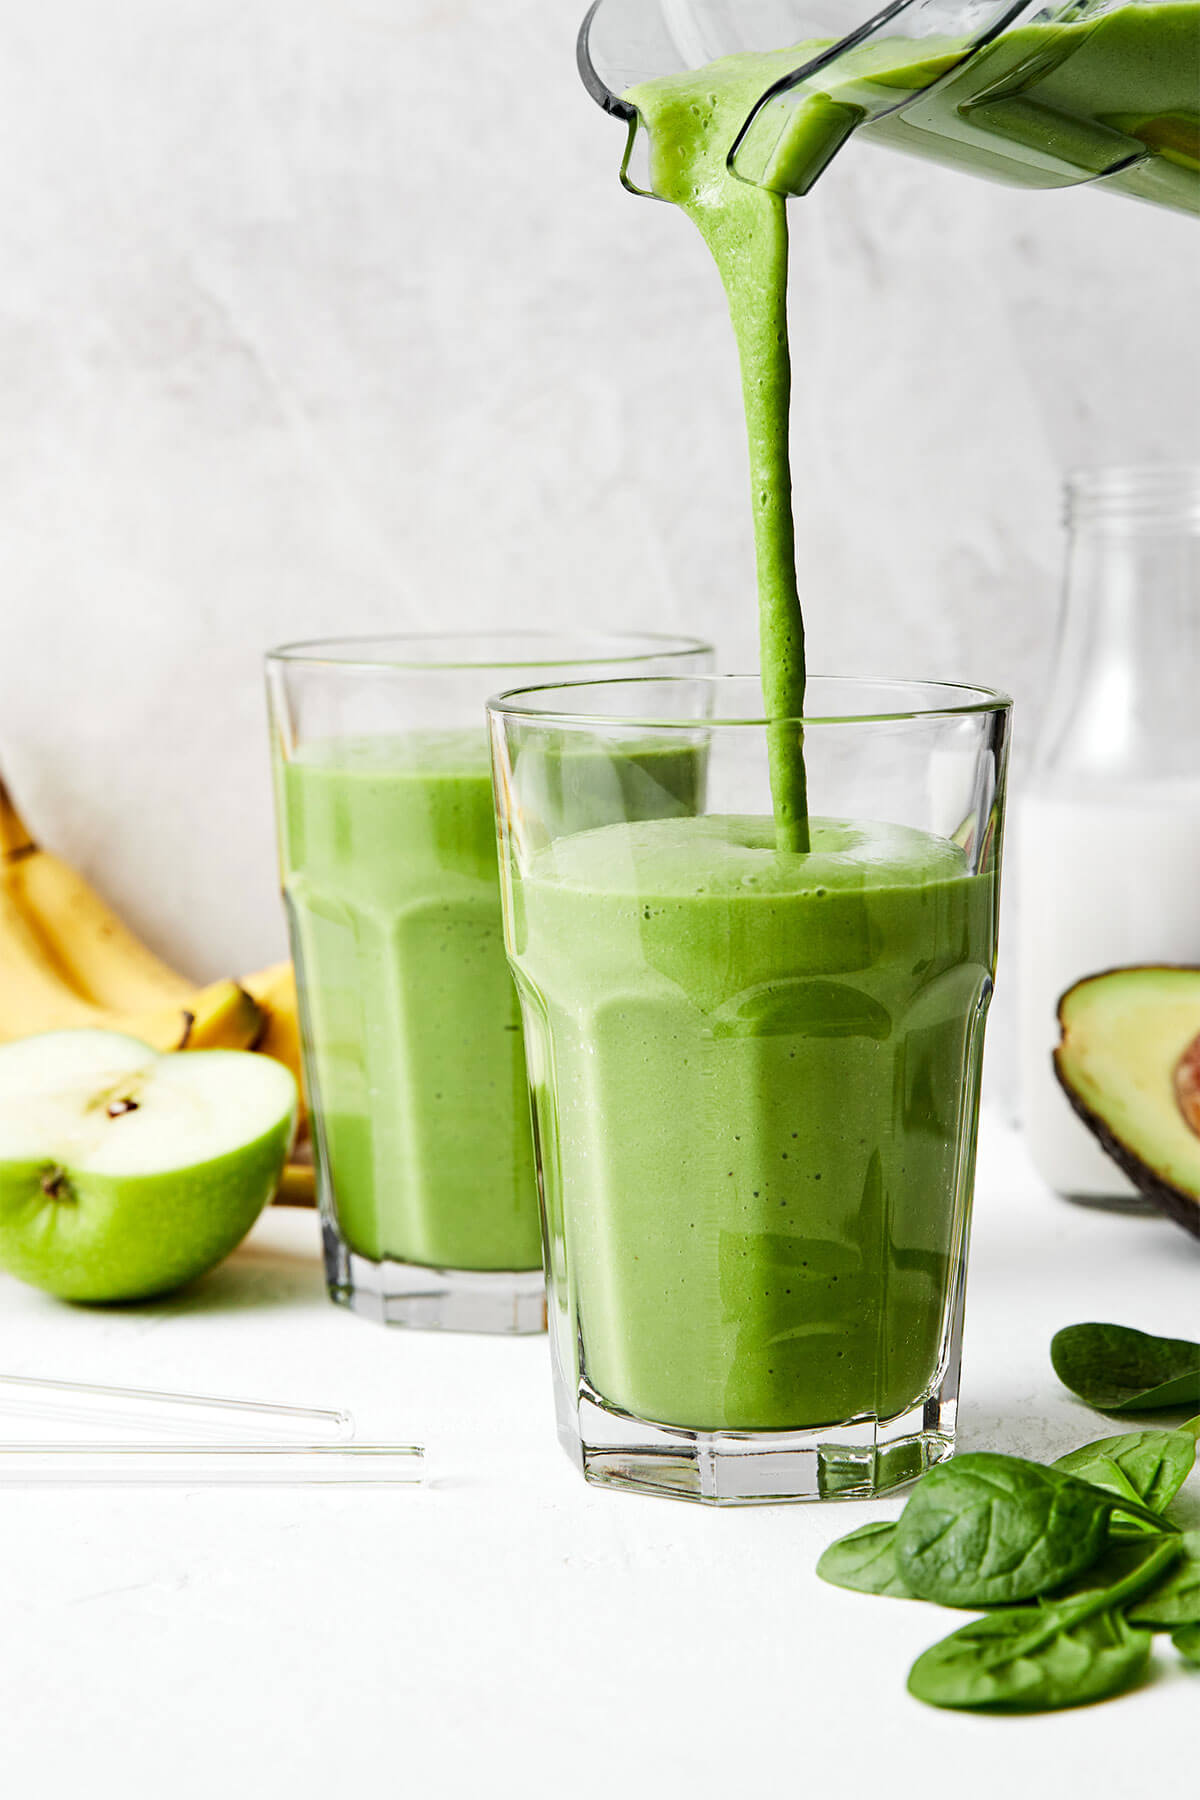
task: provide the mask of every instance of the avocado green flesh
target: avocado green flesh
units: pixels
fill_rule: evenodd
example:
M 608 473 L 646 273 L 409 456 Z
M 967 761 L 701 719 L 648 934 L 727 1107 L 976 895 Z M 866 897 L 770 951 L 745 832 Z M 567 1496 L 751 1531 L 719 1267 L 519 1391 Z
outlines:
M 1161 967 L 1119 969 L 1089 978 L 1067 992 L 1059 1008 L 1063 1037 L 1054 1059 L 1059 1079 L 1080 1116 L 1139 1188 L 1192 1231 L 1200 1232 L 1200 1140 L 1181 1112 L 1176 1090 L 1176 1071 L 1182 1057 L 1200 1033 L 1200 969 Z

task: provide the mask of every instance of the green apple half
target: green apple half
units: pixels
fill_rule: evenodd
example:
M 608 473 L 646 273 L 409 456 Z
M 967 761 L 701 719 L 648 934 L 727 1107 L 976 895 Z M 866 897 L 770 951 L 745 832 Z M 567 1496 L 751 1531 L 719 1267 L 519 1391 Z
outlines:
M 162 1054 L 136 1039 L 100 1030 L 46 1033 L 0 1046 L 0 1268 L 65 1299 L 99 1302 L 141 1299 L 169 1292 L 214 1266 L 245 1236 L 278 1184 L 293 1137 L 297 1110 L 297 1083 L 282 1064 L 247 1052 L 216 1050 Z

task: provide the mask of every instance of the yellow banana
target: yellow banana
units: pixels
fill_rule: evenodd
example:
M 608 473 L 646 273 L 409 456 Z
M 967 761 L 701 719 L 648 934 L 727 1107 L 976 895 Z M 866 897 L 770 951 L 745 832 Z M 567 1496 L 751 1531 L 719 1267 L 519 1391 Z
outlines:
M 285 1063 L 300 1080 L 299 1035 L 295 986 L 290 963 L 277 965 L 249 978 L 246 987 L 225 980 L 200 989 L 152 953 L 69 863 L 38 845 L 0 778 L 0 1041 L 49 1029 L 97 1027 L 126 1031 L 161 1049 L 257 1048 Z M 252 985 L 261 993 L 262 1004 L 247 990 Z
M 276 1205 L 303 1207 L 312 1207 L 316 1205 L 315 1188 L 315 1170 L 311 1164 L 290 1163 L 285 1166 L 274 1200 Z
M 90 1025 L 94 1008 L 70 988 L 48 949 L 6 884 L 0 880 L 0 1041 L 41 1029 L 67 1028 Z
M 4 882 L 0 880 L 0 1042 L 49 1030 L 93 1028 L 124 1032 L 163 1050 L 212 1047 L 249 1048 L 264 1030 L 264 1016 L 256 1002 L 235 983 L 227 980 L 189 991 L 185 1004 L 175 1003 L 146 1010 L 121 1012 L 99 1007 L 82 998 L 64 981 L 29 919 Z
M 106 1010 L 136 1013 L 189 1007 L 195 985 L 167 965 L 143 944 L 113 910 L 65 860 L 39 846 L 22 819 L 5 784 L 0 779 L 0 880 L 29 920 L 30 928 L 62 978 L 82 999 Z
M 255 1050 L 266 1024 L 262 1009 L 238 983 L 223 979 L 191 993 L 185 1006 L 170 1007 L 146 1014 L 117 1018 L 105 1028 L 124 1030 L 161 1048 L 181 1050 L 222 1049 Z
M 297 993 L 293 966 L 289 963 L 282 963 L 242 978 L 242 985 L 263 1010 L 266 1018 L 265 1027 L 254 1048 L 280 1061 L 293 1072 L 301 1091 L 300 1127 L 303 1131 L 307 1116 L 303 1098 L 303 1083 Z

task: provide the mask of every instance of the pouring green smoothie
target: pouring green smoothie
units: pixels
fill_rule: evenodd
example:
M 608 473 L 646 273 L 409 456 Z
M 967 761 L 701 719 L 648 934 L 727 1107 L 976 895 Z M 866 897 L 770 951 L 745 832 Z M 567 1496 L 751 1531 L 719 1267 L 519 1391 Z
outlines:
M 822 44 L 732 57 L 616 91 L 589 80 L 594 96 L 633 125 L 627 162 L 643 136 L 652 193 L 683 210 L 703 235 L 722 279 L 741 362 L 756 559 L 762 674 L 638 692 L 624 683 L 512 694 L 492 703 L 494 750 L 505 852 L 506 943 L 519 986 L 535 1115 L 560 1437 L 591 1480 L 723 1503 L 884 1491 L 952 1450 L 983 1035 L 995 957 L 1009 706 L 996 694 L 903 683 L 839 683 L 807 678 L 791 504 L 786 195 L 802 192 L 858 131 L 1033 187 L 1100 179 L 1186 207 L 1195 201 L 1196 0 L 1023 25 L 994 39 L 871 37 L 815 66 Z M 691 815 L 652 818 L 634 809 L 592 831 L 561 830 L 526 789 L 521 771 L 547 738 L 589 728 L 601 716 L 616 754 L 624 734 L 707 735 L 708 795 Z M 679 56 L 738 9 L 688 8 L 663 1 L 641 43 Z M 629 0 L 619 15 L 633 31 L 646 19 Z M 741 179 L 750 152 L 760 155 L 758 179 Z
M 734 59 L 699 74 L 632 90 L 626 98 L 640 110 L 650 129 L 655 191 L 679 206 L 699 228 L 713 256 L 725 288 L 738 349 L 750 455 L 764 702 L 768 717 L 782 722 L 772 732 L 772 793 L 778 846 L 800 852 L 809 847 L 807 791 L 801 734 L 785 722 L 803 717 L 806 680 L 803 618 L 797 584 L 789 444 L 791 370 L 787 326 L 788 231 L 784 200 L 776 193 L 740 180 L 727 169 L 728 152 L 738 128 L 762 88 L 768 58 Z
M 590 701 L 567 690 L 513 695 L 493 705 L 495 754 L 507 859 L 506 936 L 521 995 L 542 1187 L 560 1435 L 591 1479 L 723 1502 L 882 1490 L 950 1451 L 982 1039 L 994 965 L 1007 706 L 997 695 L 864 689 L 864 714 L 845 710 L 837 684 L 817 684 L 830 716 L 810 706 L 792 513 L 788 436 L 791 375 L 786 324 L 788 228 L 782 191 L 740 180 L 728 167 L 731 144 L 779 61 L 739 56 L 628 90 L 648 136 L 652 189 L 684 211 L 703 234 L 723 281 L 740 359 L 748 439 L 762 661 L 760 700 L 749 678 L 656 695 L 659 725 L 637 712 L 649 699 L 605 683 Z M 592 705 L 620 745 L 620 723 L 670 736 L 707 717 L 710 811 L 664 819 L 637 813 L 585 833 L 558 830 L 526 802 L 521 769 L 548 731 L 584 727 Z M 826 155 L 837 125 L 828 107 L 797 110 L 788 146 L 793 168 Z M 727 803 L 740 794 L 770 804 L 757 813 Z M 829 816 L 835 789 L 857 809 Z
M 702 233 L 723 282 L 740 360 L 748 442 L 761 648 L 762 727 L 712 713 L 711 789 L 728 792 L 754 728 L 767 743 L 771 816 L 728 810 L 664 821 L 637 816 L 530 848 L 526 807 L 506 819 L 512 871 L 507 943 L 521 991 L 538 1129 L 563 1437 L 594 1478 L 730 1499 L 885 1486 L 950 1448 L 982 1036 L 994 960 L 1005 746 L 1003 701 L 892 717 L 820 718 L 810 708 L 791 501 L 786 195 L 802 193 L 856 132 L 1032 187 L 1094 180 L 1185 208 L 1197 206 L 1200 5 L 1179 0 L 1059 20 L 1028 20 L 992 41 L 872 35 L 760 108 L 764 94 L 829 47 L 816 42 L 769 54 L 742 54 L 630 87 L 616 104 L 645 136 L 651 191 L 680 208 Z M 822 1433 L 859 1472 L 846 1478 L 721 1478 L 722 1433 L 748 1439 L 769 1459 L 771 1437 Z M 858 813 L 830 818 L 823 800 L 851 748 L 869 767 L 876 731 L 893 732 L 899 791 L 882 760 L 851 787 Z M 539 732 L 536 694 L 500 704 L 498 743 L 514 784 Z M 959 820 L 936 802 L 969 765 L 983 798 Z M 735 173 L 752 153 L 760 157 L 757 181 Z M 885 1467 L 886 1442 L 912 1450 Z
M 804 627 L 796 576 L 788 434 L 791 375 L 787 328 L 788 222 L 783 196 L 805 191 L 852 132 L 983 174 L 1042 187 L 1103 176 L 1114 189 L 1200 212 L 1200 4 L 1195 0 L 1168 0 L 1163 4 L 1133 4 L 1077 20 L 1031 23 L 1008 30 L 961 65 L 963 40 L 895 37 L 870 42 L 818 72 L 794 95 L 771 158 L 755 183 L 734 174 L 729 158 L 743 125 L 772 83 L 829 47 L 819 41 L 771 53 L 733 55 L 704 68 L 634 86 L 622 96 L 647 131 L 652 191 L 685 212 L 705 238 L 725 288 L 740 361 L 748 440 L 756 555 L 764 706 L 769 719 L 799 719 L 805 707 Z M 806 849 L 808 799 L 801 738 L 780 724 L 772 732 L 772 790 L 779 847 Z

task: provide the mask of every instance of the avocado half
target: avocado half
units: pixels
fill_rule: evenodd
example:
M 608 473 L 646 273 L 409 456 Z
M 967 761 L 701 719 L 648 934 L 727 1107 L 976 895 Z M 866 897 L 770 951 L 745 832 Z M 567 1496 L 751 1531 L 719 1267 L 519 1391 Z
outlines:
M 1144 1195 L 1190 1232 L 1200 1237 L 1200 967 L 1148 965 L 1109 970 L 1083 979 L 1064 994 L 1057 1008 L 1062 1039 L 1054 1054 L 1055 1072 L 1072 1106 L 1110 1156 Z

